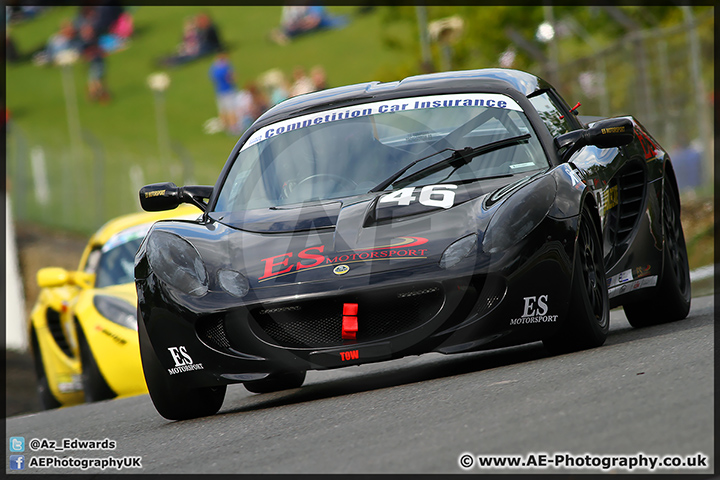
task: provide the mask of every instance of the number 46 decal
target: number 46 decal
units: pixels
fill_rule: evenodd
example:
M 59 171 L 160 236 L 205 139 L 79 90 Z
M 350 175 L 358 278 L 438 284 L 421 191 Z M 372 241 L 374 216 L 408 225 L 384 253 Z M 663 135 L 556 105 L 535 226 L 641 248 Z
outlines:
M 419 194 L 419 199 L 417 199 L 422 205 L 436 207 L 449 208 L 453 206 L 455 195 L 453 190 L 457 189 L 457 185 L 446 184 L 444 185 L 430 185 L 422 187 Z M 407 187 L 383 196 L 378 203 L 395 202 L 399 205 L 410 205 L 411 202 L 416 201 L 414 193 L 417 187 Z

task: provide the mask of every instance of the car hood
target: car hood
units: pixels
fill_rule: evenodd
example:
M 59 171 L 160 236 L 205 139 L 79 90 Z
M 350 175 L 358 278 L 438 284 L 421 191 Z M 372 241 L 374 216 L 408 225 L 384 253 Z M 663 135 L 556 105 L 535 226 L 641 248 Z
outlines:
M 94 289 L 92 292 L 93 295 L 111 295 L 122 299 L 133 305 L 137 305 L 137 295 L 134 282 L 123 284 L 110 286 Z
M 499 178 L 464 184 L 442 184 L 437 186 L 438 190 L 452 190 L 453 200 L 450 205 L 440 206 L 434 204 L 441 195 L 430 196 L 429 201 L 419 200 L 421 188 L 417 187 L 403 202 L 390 200 L 387 192 L 379 192 L 339 199 L 235 212 L 210 212 L 210 217 L 219 222 L 234 228 L 248 232 L 261 233 L 291 233 L 330 228 L 345 227 L 344 223 L 352 223 L 365 229 L 419 215 L 424 215 L 448 210 L 501 188 L 514 180 L 513 178 Z
M 214 221 L 206 226 L 214 232 L 207 237 L 188 238 L 187 233 L 178 232 L 196 246 L 206 265 L 241 271 L 255 287 L 337 279 L 395 270 L 416 271 L 435 269 L 445 249 L 454 242 L 468 235 L 477 234 L 481 237 L 495 209 L 483 207 L 483 197 L 508 183 L 506 178 L 456 186 L 453 206 L 446 208 L 413 201 L 406 205 L 391 201 L 381 201 L 386 194 L 376 193 L 319 203 L 226 214 L 211 211 L 210 216 Z

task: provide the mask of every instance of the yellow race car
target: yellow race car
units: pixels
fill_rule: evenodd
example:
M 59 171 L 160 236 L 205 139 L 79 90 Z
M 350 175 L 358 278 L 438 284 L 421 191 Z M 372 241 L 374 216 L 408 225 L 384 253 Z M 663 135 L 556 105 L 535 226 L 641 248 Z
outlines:
M 43 408 L 47 409 L 147 392 L 139 352 L 136 315 L 137 299 L 133 273 L 135 253 L 151 225 L 158 220 L 170 218 L 195 218 L 202 212 L 194 206 L 188 205 L 171 211 L 123 215 L 108 222 L 93 235 L 85 248 L 77 272 L 55 267 L 39 269 L 36 280 L 41 289 L 28 323 L 29 335 L 37 377 L 37 389 Z

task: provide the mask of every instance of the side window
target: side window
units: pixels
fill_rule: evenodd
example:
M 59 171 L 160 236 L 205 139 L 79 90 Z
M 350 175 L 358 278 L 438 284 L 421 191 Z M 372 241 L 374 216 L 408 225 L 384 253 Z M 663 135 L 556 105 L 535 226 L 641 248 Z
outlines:
M 87 262 L 84 271 L 87 273 L 96 273 L 97 268 L 98 264 L 101 254 L 101 247 L 96 247 L 91 250 L 88 256 Z
M 547 91 L 528 99 L 537 111 L 540 117 L 547 127 L 553 137 L 569 132 L 578 128 L 570 122 L 562 109 L 558 107 Z

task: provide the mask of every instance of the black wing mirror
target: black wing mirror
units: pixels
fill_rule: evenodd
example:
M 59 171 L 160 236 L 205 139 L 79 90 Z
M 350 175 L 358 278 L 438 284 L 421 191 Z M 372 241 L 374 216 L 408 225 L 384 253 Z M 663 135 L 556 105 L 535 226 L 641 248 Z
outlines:
M 590 145 L 602 148 L 620 147 L 628 144 L 633 140 L 634 136 L 633 125 L 631 120 L 627 118 L 612 118 L 601 120 L 596 122 L 588 129 L 576 130 L 556 137 L 554 141 L 556 147 L 560 153 L 562 161 L 566 161 L 571 155 L 584 146 Z
M 207 211 L 207 204 L 202 199 L 209 199 L 213 191 L 213 186 L 191 186 L 179 187 L 173 183 L 157 183 L 144 186 L 140 189 L 139 194 L 140 202 L 143 209 L 147 211 L 161 211 L 174 209 L 182 203 L 190 203 L 195 205 L 203 211 Z

